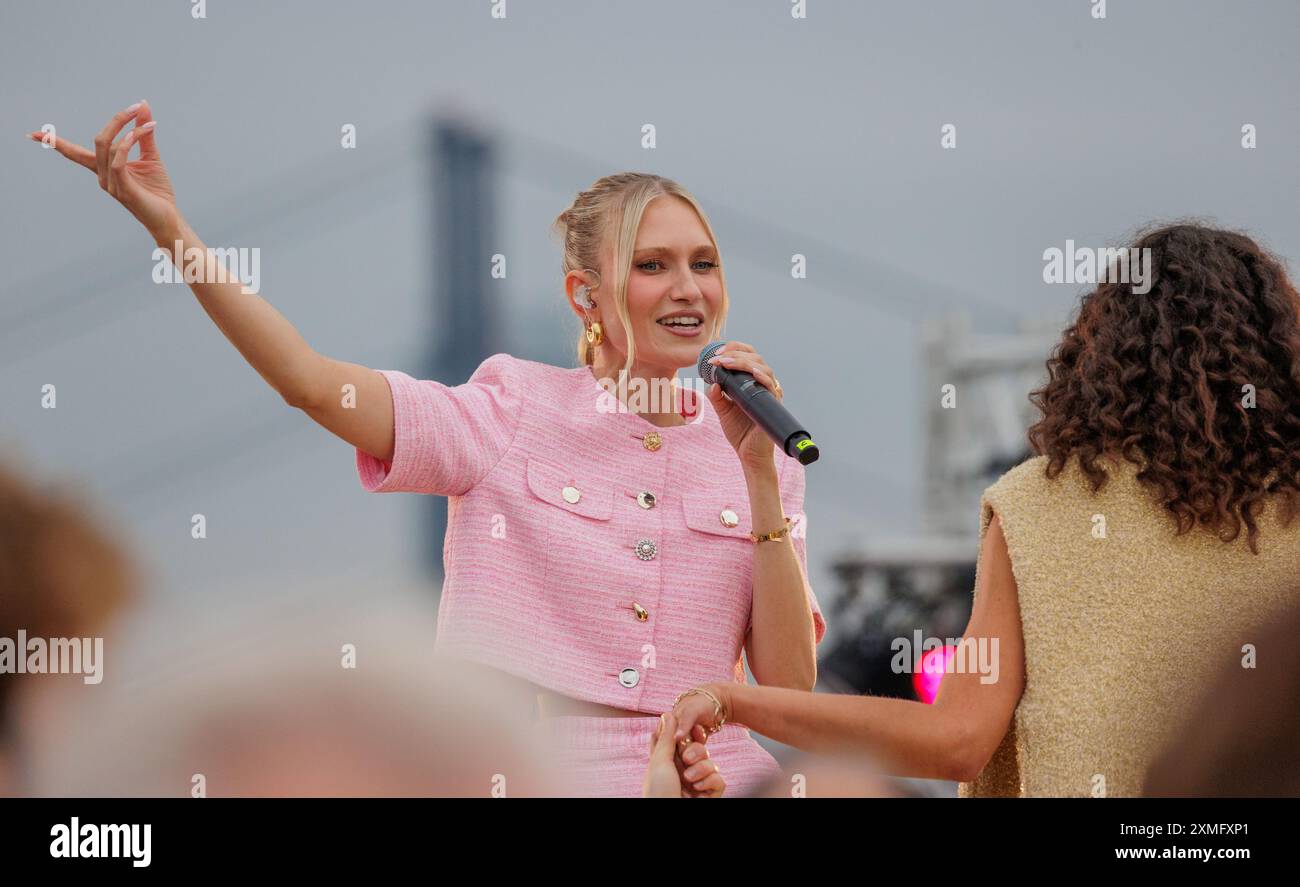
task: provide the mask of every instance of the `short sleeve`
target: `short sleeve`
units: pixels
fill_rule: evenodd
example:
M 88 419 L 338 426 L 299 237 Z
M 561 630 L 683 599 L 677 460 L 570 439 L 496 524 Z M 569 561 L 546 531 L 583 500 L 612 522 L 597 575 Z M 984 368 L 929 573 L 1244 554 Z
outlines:
M 506 354 L 495 354 L 483 361 L 466 383 L 452 387 L 432 380 L 418 380 L 401 371 L 381 370 L 392 392 L 394 420 L 394 451 L 391 464 L 357 448 L 355 462 L 362 487 L 369 492 L 413 492 L 446 495 L 463 495 L 488 474 L 510 448 L 519 425 L 523 403 L 520 361 Z
M 778 453 L 778 458 L 786 459 L 780 479 L 781 499 L 787 515 L 791 520 L 790 539 L 793 545 L 804 576 L 805 586 L 814 624 L 816 644 L 820 644 L 825 634 L 826 624 L 817 599 L 808 579 L 806 544 L 807 517 L 804 511 L 805 467 L 794 458 Z

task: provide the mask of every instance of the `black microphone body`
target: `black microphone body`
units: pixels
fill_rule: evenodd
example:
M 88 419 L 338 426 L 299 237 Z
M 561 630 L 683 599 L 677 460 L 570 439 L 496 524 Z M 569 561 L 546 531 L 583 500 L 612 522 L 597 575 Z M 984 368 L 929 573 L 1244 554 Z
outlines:
M 788 455 L 807 465 L 817 460 L 820 451 L 808 432 L 772 393 L 749 373 L 725 368 L 707 362 L 725 342 L 717 341 L 706 346 L 701 353 L 698 364 L 698 374 L 703 381 L 709 384 L 717 382 L 725 394 Z

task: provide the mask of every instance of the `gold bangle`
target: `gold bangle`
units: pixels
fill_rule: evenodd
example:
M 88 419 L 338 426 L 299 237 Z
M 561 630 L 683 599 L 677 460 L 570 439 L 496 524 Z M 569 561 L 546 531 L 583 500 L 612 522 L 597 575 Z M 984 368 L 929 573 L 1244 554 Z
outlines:
M 751 541 L 756 544 L 765 541 L 778 541 L 786 536 L 790 531 L 791 518 L 785 517 L 785 526 L 777 530 L 760 535 L 756 535 L 751 531 L 749 534 Z
M 719 699 L 709 691 L 701 687 L 695 687 L 681 693 L 674 700 L 673 708 L 676 708 L 683 698 L 690 695 L 705 695 L 715 704 L 715 711 L 714 716 L 715 724 L 710 727 L 705 727 L 706 732 L 710 735 L 717 733 L 727 721 L 725 711 Z

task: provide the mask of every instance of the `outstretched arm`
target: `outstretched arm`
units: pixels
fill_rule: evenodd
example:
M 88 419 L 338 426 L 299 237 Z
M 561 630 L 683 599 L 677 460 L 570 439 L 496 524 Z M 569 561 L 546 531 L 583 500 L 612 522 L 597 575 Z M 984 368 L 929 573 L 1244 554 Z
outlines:
M 972 612 L 964 637 L 997 653 L 986 675 L 970 665 L 978 660 L 968 654 L 966 670 L 946 673 L 934 704 L 891 698 L 811 693 L 779 688 L 736 684 L 709 684 L 705 687 L 722 701 L 727 717 L 773 739 L 811 752 L 866 752 L 885 769 L 899 775 L 969 781 L 983 768 L 1005 735 L 1024 689 L 1024 653 L 1016 586 L 999 517 L 995 513 L 981 543 L 979 575 Z M 712 724 L 715 707 L 705 695 L 686 695 L 675 709 L 679 737 L 699 723 Z
M 93 150 L 43 132 L 31 132 L 28 138 L 47 144 L 63 156 L 96 174 L 100 187 L 116 199 L 144 225 L 159 248 L 167 252 L 176 268 L 196 271 L 184 276 L 203 309 L 249 364 L 289 404 L 302 409 L 318 423 L 352 445 L 384 461 L 391 461 L 394 447 L 392 396 L 387 382 L 377 370 L 326 358 L 312 349 L 290 322 L 266 300 L 243 286 L 209 250 L 181 215 L 156 143 L 155 126 L 148 103 L 139 102 L 114 115 L 95 138 Z M 136 125 L 118 140 L 123 128 L 134 119 Z M 139 145 L 139 159 L 128 160 L 135 144 Z M 345 385 L 355 386 L 354 396 L 345 397 Z

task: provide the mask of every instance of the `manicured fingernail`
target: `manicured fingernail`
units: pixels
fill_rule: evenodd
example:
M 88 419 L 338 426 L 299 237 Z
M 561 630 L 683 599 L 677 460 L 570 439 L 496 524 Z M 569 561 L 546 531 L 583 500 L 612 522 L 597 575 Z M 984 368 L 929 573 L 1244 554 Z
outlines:
M 130 113 L 135 111 L 141 107 L 142 102 L 138 102 L 128 106 L 125 110 L 125 112 Z
M 156 121 L 150 121 L 146 123 L 137 127 L 140 131 L 147 131 L 153 129 L 156 125 Z

